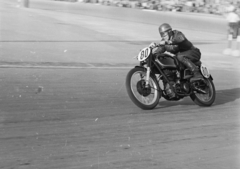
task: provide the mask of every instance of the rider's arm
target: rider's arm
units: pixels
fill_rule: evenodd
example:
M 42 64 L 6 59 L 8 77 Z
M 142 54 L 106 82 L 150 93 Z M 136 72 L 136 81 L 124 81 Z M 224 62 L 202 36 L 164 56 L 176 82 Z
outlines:
M 158 45 L 156 51 L 155 49 L 154 53 L 163 53 L 167 50 L 166 49 L 164 45 Z
M 179 50 L 178 47 L 178 45 L 168 45 L 170 44 L 162 45 L 158 44 L 156 45 L 157 49 L 153 52 L 156 53 L 164 53 L 166 51 L 176 54 Z
M 182 32 L 178 31 L 175 31 L 175 33 L 172 39 L 166 43 L 165 47 L 166 49 L 166 51 L 170 52 L 175 54 L 179 52 L 179 48 L 178 45 L 186 40 L 185 36 Z
M 165 50 L 167 51 L 175 54 L 179 52 L 179 50 L 178 45 L 165 45 Z

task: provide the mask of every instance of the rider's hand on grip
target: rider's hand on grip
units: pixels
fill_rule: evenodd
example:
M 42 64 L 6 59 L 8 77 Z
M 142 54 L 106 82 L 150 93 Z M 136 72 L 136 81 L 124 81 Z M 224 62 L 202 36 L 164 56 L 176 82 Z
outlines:
M 165 45 L 167 43 L 163 40 L 162 39 L 159 43 L 160 46 Z
M 149 45 L 149 47 L 154 48 L 158 47 L 157 46 L 157 44 L 153 42 Z

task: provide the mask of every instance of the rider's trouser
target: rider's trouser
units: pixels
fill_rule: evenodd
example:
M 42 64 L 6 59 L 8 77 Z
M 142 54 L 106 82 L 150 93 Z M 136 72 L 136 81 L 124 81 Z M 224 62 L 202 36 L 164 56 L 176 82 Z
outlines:
M 177 59 L 183 64 L 191 71 L 192 71 L 192 72 L 194 76 L 189 80 L 191 81 L 195 81 L 201 79 L 202 77 L 200 73 L 198 68 L 197 67 L 197 66 L 193 63 L 199 61 L 201 57 L 201 53 L 200 53 L 199 49 L 195 48 L 196 49 L 193 49 L 177 54 Z
M 192 49 L 187 51 L 181 52 L 180 51 L 177 55 L 177 59 L 181 62 L 183 62 L 184 57 L 185 57 L 194 63 L 195 62 L 199 61 L 201 57 L 201 53 L 199 49 L 198 48 L 194 48 Z

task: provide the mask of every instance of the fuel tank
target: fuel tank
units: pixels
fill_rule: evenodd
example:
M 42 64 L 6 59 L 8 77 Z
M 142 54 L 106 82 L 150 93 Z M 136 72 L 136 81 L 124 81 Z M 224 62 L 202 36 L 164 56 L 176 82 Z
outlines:
M 156 62 L 160 65 L 162 69 L 168 68 L 171 69 L 175 69 L 177 68 L 177 64 L 178 64 L 176 60 L 170 56 L 168 55 L 162 55 L 157 58 L 159 59 L 156 59 Z

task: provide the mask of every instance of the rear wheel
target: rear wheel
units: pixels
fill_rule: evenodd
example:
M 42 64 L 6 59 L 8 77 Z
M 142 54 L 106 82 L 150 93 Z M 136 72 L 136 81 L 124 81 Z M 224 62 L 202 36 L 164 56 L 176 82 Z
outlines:
M 194 93 L 191 95 L 190 96 L 194 103 L 200 106 L 210 106 L 214 103 L 216 95 L 215 87 L 214 84 L 210 78 L 206 79 L 204 79 L 206 84 L 204 88 L 201 89 L 207 92 L 205 93 L 207 94 L 197 93 L 199 92 Z
M 149 84 L 147 87 L 145 79 L 146 73 L 145 69 L 140 67 L 136 67 L 129 71 L 129 72 L 126 79 L 126 86 L 127 92 L 130 98 L 133 102 L 136 105 L 142 109 L 147 110 L 155 108 L 158 105 L 160 97 L 161 97 L 160 89 L 157 81 L 154 75 L 151 74 L 149 80 Z

